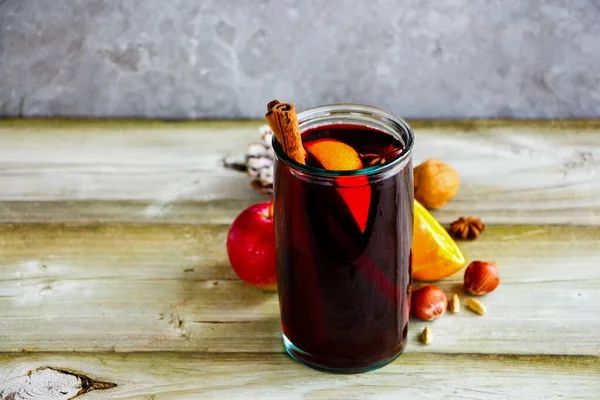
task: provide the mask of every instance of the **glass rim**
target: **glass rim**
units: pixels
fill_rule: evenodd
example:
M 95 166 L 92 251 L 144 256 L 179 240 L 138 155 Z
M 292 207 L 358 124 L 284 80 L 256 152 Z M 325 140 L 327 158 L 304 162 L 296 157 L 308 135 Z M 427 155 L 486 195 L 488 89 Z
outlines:
M 329 177 L 357 176 L 372 175 L 387 171 L 406 161 L 411 155 L 414 143 L 414 133 L 408 123 L 402 118 L 385 109 L 374 106 L 350 104 L 338 104 L 324 105 L 307 109 L 297 114 L 298 121 L 300 125 L 317 117 L 332 117 L 345 115 L 350 116 L 354 115 L 373 116 L 382 123 L 388 127 L 397 130 L 398 126 L 406 136 L 403 150 L 392 161 L 377 165 L 371 166 L 356 170 L 327 170 L 322 168 L 301 164 L 286 155 L 273 134 L 272 145 L 276 156 L 286 164 L 297 170 L 314 176 Z M 361 120 L 357 120 L 357 125 Z

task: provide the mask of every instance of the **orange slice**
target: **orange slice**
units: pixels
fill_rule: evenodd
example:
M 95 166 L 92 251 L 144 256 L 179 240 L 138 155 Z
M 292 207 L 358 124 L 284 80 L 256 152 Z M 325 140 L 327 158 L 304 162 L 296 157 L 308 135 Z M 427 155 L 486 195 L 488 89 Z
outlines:
M 340 141 L 333 139 L 326 138 L 309 142 L 304 144 L 305 149 L 327 170 L 355 170 L 363 168 L 363 165 L 359 155 L 352 147 Z
M 304 146 L 308 153 L 313 157 L 327 170 L 355 170 L 363 168 L 363 164 L 358 153 L 350 146 L 340 141 L 334 139 L 326 138 L 304 143 Z M 354 177 L 338 177 L 336 180 L 340 186 L 337 190 L 353 216 L 361 232 L 365 230 L 367 225 L 371 194 L 371 190 L 366 176 L 358 176 Z
M 456 243 L 430 212 L 416 200 L 414 202 L 414 231 L 412 252 L 413 256 L 413 278 L 417 280 L 430 281 L 438 280 L 450 276 L 465 266 L 466 260 L 462 252 Z

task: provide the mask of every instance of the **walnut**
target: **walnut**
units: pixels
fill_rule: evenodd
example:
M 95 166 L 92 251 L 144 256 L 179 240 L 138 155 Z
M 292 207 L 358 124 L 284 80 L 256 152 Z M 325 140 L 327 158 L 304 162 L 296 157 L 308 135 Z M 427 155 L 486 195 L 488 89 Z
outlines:
M 460 179 L 457 172 L 453 168 L 439 160 L 427 160 L 414 168 L 414 191 L 415 199 L 428 209 L 438 209 L 442 207 L 457 194 L 460 184 Z

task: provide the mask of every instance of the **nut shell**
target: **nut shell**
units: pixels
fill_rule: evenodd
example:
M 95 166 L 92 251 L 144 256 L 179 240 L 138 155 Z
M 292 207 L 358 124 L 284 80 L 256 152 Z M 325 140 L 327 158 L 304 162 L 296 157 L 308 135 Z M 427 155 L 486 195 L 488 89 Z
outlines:
M 432 342 L 433 336 L 433 335 L 430 328 L 427 326 L 425 326 L 424 330 L 423 330 L 421 335 L 421 339 L 424 344 L 429 344 Z
M 413 291 L 411 299 L 411 314 L 415 317 L 425 321 L 432 321 L 442 316 L 447 308 L 447 298 L 444 292 L 438 287 L 432 285 L 428 285 L 415 291 Z
M 460 186 L 460 179 L 456 170 L 447 164 L 439 160 L 432 159 L 426 161 L 414 168 L 414 195 L 416 199 L 428 209 L 438 209 L 442 207 L 457 194 Z
M 472 298 L 468 299 L 465 304 L 469 310 L 479 315 L 485 315 L 487 312 L 485 307 L 479 300 Z
M 496 263 L 485 261 L 472 261 L 465 271 L 464 278 L 464 287 L 467 292 L 472 295 L 479 296 L 484 295 L 496 289 L 500 282 L 499 272 Z

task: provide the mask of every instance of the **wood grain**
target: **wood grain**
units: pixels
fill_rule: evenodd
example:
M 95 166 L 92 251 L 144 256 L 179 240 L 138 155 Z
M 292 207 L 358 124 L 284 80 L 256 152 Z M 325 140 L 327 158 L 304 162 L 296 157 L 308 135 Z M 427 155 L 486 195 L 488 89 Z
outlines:
M 0 382 L 17 379 L 33 369 L 49 366 L 60 368 L 67 366 L 78 374 L 118 385 L 113 388 L 101 391 L 93 391 L 85 395 L 85 399 L 138 399 L 142 400 L 215 398 L 308 399 L 386 399 L 393 398 L 503 400 L 508 399 L 596 399 L 600 386 L 600 359 L 596 357 L 550 356 L 497 356 L 481 355 L 405 354 L 391 364 L 375 372 L 351 376 L 325 374 L 304 367 L 281 354 L 136 353 L 129 354 L 38 354 L 0 355 Z M 6 383 L 0 383 L 0 393 Z
M 71 372 L 64 369 L 58 369 L 50 367 L 40 367 L 20 376 L 14 377 L 9 376 L 0 381 L 0 400 L 68 400 L 85 394 L 95 390 L 104 390 L 111 389 L 117 386 L 115 383 L 95 381 L 84 375 Z
M 492 121 L 452 122 L 410 122 L 416 131 L 415 164 L 427 158 L 443 159 L 457 168 L 463 181 L 458 197 L 436 215 L 445 224 L 462 215 L 478 215 L 489 225 L 478 241 L 460 243 L 468 259 L 493 259 L 499 265 L 502 282 L 498 290 L 482 298 L 489 312 L 484 318 L 465 310 L 428 324 L 434 333 L 433 343 L 424 346 L 417 338 L 425 323 L 412 320 L 407 350 L 395 363 L 375 372 L 352 376 L 328 375 L 305 368 L 282 353 L 277 294 L 250 289 L 233 274 L 224 249 L 228 225 L 244 207 L 267 198 L 253 191 L 245 174 L 222 168 L 223 158 L 242 154 L 249 143 L 258 141 L 258 121 L 211 121 L 176 123 L 128 121 L 0 120 L 0 381 L 0 400 L 45 398 L 128 399 L 264 398 L 317 399 L 411 398 L 434 399 L 597 399 L 600 383 L 600 313 L 600 121 L 522 122 Z M 448 293 L 461 294 L 461 272 L 439 284 Z
M 242 153 L 248 144 L 259 140 L 257 128 L 263 121 L 169 123 L 146 121 L 72 121 L 48 120 L 6 121 L 0 121 L 0 222 L 47 222 L 228 223 L 246 206 L 265 198 L 251 189 L 245 174 L 223 169 L 222 158 Z M 486 223 L 509 224 L 557 224 L 600 225 L 600 121 L 526 122 L 491 121 L 459 122 L 412 122 L 417 134 L 414 163 L 430 158 L 439 158 L 455 166 L 462 178 L 462 186 L 458 196 L 435 216 L 447 224 L 460 215 L 479 215 Z
M 282 352 L 277 294 L 255 290 L 239 281 L 229 265 L 224 246 L 228 225 L 29 225 L 0 225 L 0 351 L 194 351 L 217 352 Z M 431 346 L 421 346 L 416 338 L 424 325 L 416 320 L 411 326 L 408 352 L 600 355 L 600 336 L 585 333 L 600 331 L 600 270 L 596 261 L 600 250 L 600 227 L 544 226 L 489 226 L 477 241 L 461 244 L 468 259 L 493 257 L 500 267 L 502 283 L 497 291 L 482 298 L 489 311 L 485 317 L 478 317 L 464 309 L 459 315 L 450 315 L 431 324 L 436 338 Z M 448 293 L 460 292 L 460 273 L 440 284 Z

